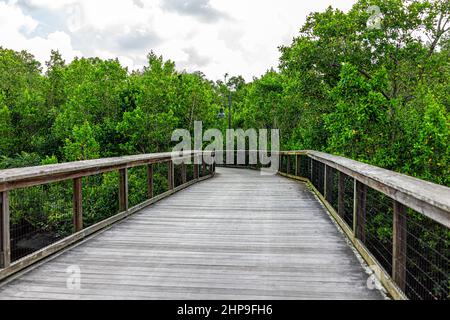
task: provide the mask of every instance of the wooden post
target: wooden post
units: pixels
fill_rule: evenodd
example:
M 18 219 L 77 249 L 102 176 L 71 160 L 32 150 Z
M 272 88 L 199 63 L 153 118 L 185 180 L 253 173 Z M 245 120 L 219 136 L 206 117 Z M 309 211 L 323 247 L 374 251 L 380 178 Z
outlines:
M 365 232 L 366 210 L 366 206 L 367 186 L 360 182 L 355 179 L 354 186 L 354 233 L 356 237 L 362 241 L 362 243 L 365 243 Z
M 147 183 L 148 195 L 148 199 L 154 198 L 153 197 L 154 193 L 153 188 L 153 164 L 149 164 L 147 167 Z
M 301 155 L 296 155 L 295 174 L 295 176 L 300 177 L 301 173 L 301 166 L 300 168 L 301 162 Z
M 332 204 L 332 200 L 333 180 L 333 169 L 330 167 L 326 165 L 325 166 L 324 188 L 324 196 L 328 203 Z
M 119 212 L 123 212 L 128 210 L 128 179 L 127 170 L 126 168 L 124 169 L 120 169 L 119 172 Z
M 406 261 L 407 239 L 406 207 L 400 203 L 394 200 L 393 203 L 393 248 L 392 275 L 393 279 L 402 291 L 405 291 L 406 281 Z
M 9 195 L 7 191 L 3 192 L 0 192 L 0 268 L 5 268 L 9 267 L 11 260 L 10 237 L 10 223 L 9 200 Z
M 171 159 L 168 163 L 168 180 L 169 190 L 175 189 L 174 188 L 174 165 L 172 160 Z
M 82 197 L 82 178 L 77 178 L 73 180 L 73 219 L 74 231 L 77 232 L 83 230 L 83 218 Z
M 184 161 L 184 159 L 181 165 L 181 172 L 182 184 L 185 184 L 187 181 L 187 174 L 186 165 Z
M 199 176 L 199 170 L 198 157 L 196 154 L 194 157 L 193 171 L 193 175 L 195 180 L 198 180 Z
M 345 210 L 345 204 L 344 200 L 345 192 L 345 178 L 344 173 L 343 173 L 339 171 L 338 180 L 338 214 L 342 217 L 344 216 Z

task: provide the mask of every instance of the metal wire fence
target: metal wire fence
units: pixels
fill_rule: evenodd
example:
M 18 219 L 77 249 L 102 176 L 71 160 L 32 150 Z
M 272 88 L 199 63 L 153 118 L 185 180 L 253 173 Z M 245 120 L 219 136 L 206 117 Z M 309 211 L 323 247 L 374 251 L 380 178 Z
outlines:
M 118 213 L 119 209 L 118 196 L 119 192 L 118 187 L 119 181 L 119 177 L 118 173 L 113 171 L 91 176 L 85 177 L 82 180 L 82 195 L 83 199 L 82 203 L 83 209 L 83 226 L 88 227 L 97 223 Z
M 312 160 L 312 179 L 311 181 L 315 188 L 323 195 L 324 195 L 324 187 L 325 169 L 325 165 L 322 163 L 318 161 L 314 160 Z
M 300 168 L 299 172 L 300 176 L 306 178 L 310 179 L 311 175 L 311 158 L 305 155 L 300 155 Z
M 73 228 L 72 219 L 72 184 L 66 181 L 53 183 L 26 188 L 12 190 L 10 193 L 10 213 L 11 261 L 13 262 L 31 253 L 39 250 L 71 234 Z
M 66 181 L 44 184 L 25 188 L 13 189 L 9 193 L 10 231 L 11 262 L 14 262 L 28 255 L 46 247 L 74 233 L 74 187 L 72 179 Z M 112 171 L 83 177 L 81 181 L 82 207 L 82 227 L 89 227 L 119 213 L 119 171 Z M 150 165 L 143 165 L 127 169 L 128 205 L 131 208 L 169 190 L 169 166 L 167 161 Z M 183 165 L 174 165 L 174 177 L 175 187 L 179 186 L 194 179 L 194 167 L 198 165 L 202 177 L 211 174 L 214 166 L 210 165 L 203 166 L 193 163 L 184 165 L 186 171 L 184 180 Z M 152 175 L 152 195 L 149 189 L 149 174 Z M 148 167 L 152 166 L 151 172 Z
M 128 196 L 129 206 L 132 207 L 144 202 L 149 199 L 148 176 L 148 166 L 139 166 L 128 169 Z

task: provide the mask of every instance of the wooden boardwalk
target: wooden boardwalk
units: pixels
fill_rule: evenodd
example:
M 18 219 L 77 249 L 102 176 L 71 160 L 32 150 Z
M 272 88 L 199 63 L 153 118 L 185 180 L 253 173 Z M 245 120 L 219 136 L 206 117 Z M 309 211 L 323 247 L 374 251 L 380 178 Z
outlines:
M 261 176 L 258 171 L 218 168 L 214 178 L 192 186 L 143 210 L 97 235 L 37 266 L 0 287 L 0 299 L 383 299 L 382 294 L 376 290 L 370 290 L 366 285 L 368 277 L 353 251 L 322 206 L 304 184 L 278 176 Z M 67 289 L 67 267 L 76 265 L 81 271 L 81 289 Z

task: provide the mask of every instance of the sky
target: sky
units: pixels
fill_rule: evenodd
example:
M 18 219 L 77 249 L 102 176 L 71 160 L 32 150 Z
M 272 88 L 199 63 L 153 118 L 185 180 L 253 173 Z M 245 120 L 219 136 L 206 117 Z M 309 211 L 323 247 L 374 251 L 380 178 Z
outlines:
M 141 68 L 146 65 L 146 56 L 151 51 L 175 62 L 178 70 L 201 71 L 211 80 L 223 79 L 224 74 L 241 75 L 248 81 L 260 76 L 272 67 L 277 68 L 279 55 L 278 46 L 289 45 L 297 34 L 309 13 L 324 10 L 330 5 L 346 12 L 356 0 L 154 0 L 0 0 L 0 46 L 15 50 L 26 50 L 34 55 L 44 66 L 50 55 L 51 49 L 58 49 L 68 63 L 76 57 L 99 57 L 105 59 L 118 58 L 122 65 L 128 67 L 129 71 Z

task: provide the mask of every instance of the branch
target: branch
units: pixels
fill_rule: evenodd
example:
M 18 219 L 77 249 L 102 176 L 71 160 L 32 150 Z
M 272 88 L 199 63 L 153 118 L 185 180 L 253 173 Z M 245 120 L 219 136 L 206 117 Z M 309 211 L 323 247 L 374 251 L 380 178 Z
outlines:
M 365 76 L 367 79 L 372 80 L 372 78 L 368 73 L 363 70 L 358 68 L 358 72 Z M 380 90 L 380 93 L 389 101 L 392 99 L 382 90 Z

